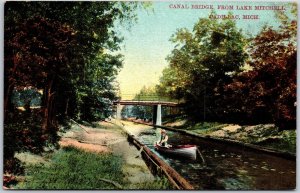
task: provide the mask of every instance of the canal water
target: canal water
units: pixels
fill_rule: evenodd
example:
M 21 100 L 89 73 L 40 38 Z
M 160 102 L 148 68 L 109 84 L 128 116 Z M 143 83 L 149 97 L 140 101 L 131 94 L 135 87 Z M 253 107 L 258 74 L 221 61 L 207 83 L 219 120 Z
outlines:
M 157 139 L 156 134 L 156 130 L 152 128 L 138 133 L 136 137 L 184 177 L 197 189 L 214 190 L 281 190 L 296 189 L 296 161 L 290 160 L 260 152 L 256 152 L 242 147 L 219 143 L 188 136 L 175 132 L 168 131 L 169 139 L 169 143 L 174 145 L 187 144 L 192 144 L 197 145 L 202 155 L 203 159 L 199 155 L 195 161 L 171 157 L 161 154 L 154 149 L 153 144 Z

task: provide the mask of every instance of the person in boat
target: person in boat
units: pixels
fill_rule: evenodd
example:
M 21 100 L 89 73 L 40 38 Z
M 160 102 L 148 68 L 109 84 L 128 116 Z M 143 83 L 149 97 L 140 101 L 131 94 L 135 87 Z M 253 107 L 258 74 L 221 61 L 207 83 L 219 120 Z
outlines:
M 159 142 L 158 141 L 158 145 L 166 147 L 170 147 L 169 146 L 167 143 L 169 137 L 168 136 L 166 132 L 166 130 L 162 129 L 161 132 L 161 138 Z

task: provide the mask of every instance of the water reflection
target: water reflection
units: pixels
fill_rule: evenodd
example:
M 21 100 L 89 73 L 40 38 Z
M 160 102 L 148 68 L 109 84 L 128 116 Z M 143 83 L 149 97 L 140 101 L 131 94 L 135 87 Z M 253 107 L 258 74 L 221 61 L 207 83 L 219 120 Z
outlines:
M 143 132 L 138 135 L 139 140 L 145 144 L 177 171 L 188 180 L 189 180 L 194 187 L 198 189 L 225 190 L 223 189 L 234 190 L 246 190 L 250 189 L 255 190 L 260 190 L 295 189 L 296 179 L 296 162 L 278 157 L 250 151 L 250 150 L 239 147 L 234 147 L 227 145 L 195 138 L 168 131 L 169 138 L 169 143 L 174 145 L 187 144 L 194 144 L 198 145 L 205 162 L 199 157 L 195 160 L 183 160 L 179 158 L 171 158 L 166 155 L 160 154 L 154 150 L 153 144 L 157 139 L 156 129 L 150 129 Z

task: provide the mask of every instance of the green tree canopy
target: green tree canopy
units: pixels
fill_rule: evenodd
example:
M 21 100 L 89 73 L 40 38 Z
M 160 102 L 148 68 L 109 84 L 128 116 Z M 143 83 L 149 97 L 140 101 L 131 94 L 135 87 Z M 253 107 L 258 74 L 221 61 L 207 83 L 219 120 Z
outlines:
M 107 1 L 98 2 L 60 1 L 44 2 L 8 1 L 5 5 L 4 37 L 5 65 L 4 87 L 5 99 L 5 132 L 8 136 L 5 140 L 5 157 L 12 156 L 15 151 L 21 148 L 15 144 L 29 144 L 21 142 L 23 138 L 18 141 L 12 138 L 21 134 L 24 127 L 35 128 L 34 135 L 35 143 L 29 148 L 34 148 L 38 145 L 40 150 L 43 145 L 57 142 L 58 121 L 63 120 L 67 116 L 79 119 L 93 120 L 106 118 L 111 112 L 110 101 L 116 97 L 114 82 L 115 77 L 122 64 L 122 57 L 113 53 L 118 50 L 122 37 L 115 31 L 114 24 L 118 22 L 130 24 L 136 17 L 134 10 L 142 4 L 134 2 L 125 2 Z M 38 90 L 42 90 L 41 107 L 38 111 L 22 117 L 19 119 L 30 119 L 29 123 L 18 120 L 18 112 L 14 111 L 11 100 L 14 90 L 30 87 Z M 36 125 L 41 124 L 41 129 Z M 26 136 L 24 140 L 29 140 Z
M 222 94 L 221 86 L 227 83 L 231 78 L 232 74 L 239 72 L 247 57 L 245 50 L 247 41 L 244 37 L 241 30 L 238 29 L 234 21 L 229 19 L 220 21 L 201 17 L 194 27 L 192 32 L 186 29 L 180 29 L 172 36 L 171 41 L 176 44 L 172 52 L 168 57 L 169 67 L 163 71 L 163 75 L 157 88 L 159 93 L 173 96 L 177 98 L 183 98 L 187 104 L 188 112 L 194 117 L 203 119 L 207 115 L 214 116 L 217 108 L 215 100 Z
M 289 4 L 290 6 L 286 12 L 276 12 L 277 18 L 281 25 L 277 29 L 266 25 L 257 36 L 253 38 L 248 47 L 249 53 L 251 57 L 249 64 L 252 68 L 250 71 L 242 73 L 233 80 L 233 82 L 225 87 L 227 95 L 229 100 L 225 100 L 228 109 L 233 110 L 237 112 L 246 114 L 250 118 L 262 122 L 274 122 L 282 129 L 296 129 L 296 77 L 297 55 L 297 37 L 296 39 L 297 29 L 296 13 L 297 7 L 295 4 Z

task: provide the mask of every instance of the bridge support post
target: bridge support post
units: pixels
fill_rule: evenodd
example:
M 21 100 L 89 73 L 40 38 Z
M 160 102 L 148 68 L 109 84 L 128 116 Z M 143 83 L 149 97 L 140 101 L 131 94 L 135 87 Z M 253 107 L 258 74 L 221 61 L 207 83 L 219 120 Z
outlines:
M 121 104 L 118 103 L 117 106 L 116 118 L 117 120 L 121 120 L 121 112 L 122 108 Z
M 157 114 L 156 121 L 156 125 L 162 125 L 162 121 L 161 110 L 161 106 L 159 103 L 157 106 Z
M 157 105 L 155 105 L 153 106 L 152 119 L 152 123 L 155 124 L 156 124 L 157 114 Z
M 156 110 L 156 112 L 152 112 L 155 114 L 155 119 L 152 120 L 155 121 L 156 126 L 157 125 L 161 125 L 162 123 L 161 108 L 161 104 L 156 105 L 154 106 L 154 110 Z

